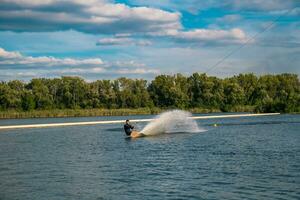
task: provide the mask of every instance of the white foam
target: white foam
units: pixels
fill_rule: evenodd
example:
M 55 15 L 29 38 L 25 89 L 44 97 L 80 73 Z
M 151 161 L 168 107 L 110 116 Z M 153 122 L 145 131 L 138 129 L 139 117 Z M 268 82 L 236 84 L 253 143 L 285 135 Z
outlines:
M 180 110 L 171 110 L 173 111 L 168 111 L 163 113 L 159 115 L 152 121 L 144 127 L 144 128 L 141 132 L 146 135 L 156 135 L 165 133 L 192 132 L 202 132 L 206 130 L 199 128 L 197 122 L 193 119 L 191 118 L 192 114 L 188 112 Z

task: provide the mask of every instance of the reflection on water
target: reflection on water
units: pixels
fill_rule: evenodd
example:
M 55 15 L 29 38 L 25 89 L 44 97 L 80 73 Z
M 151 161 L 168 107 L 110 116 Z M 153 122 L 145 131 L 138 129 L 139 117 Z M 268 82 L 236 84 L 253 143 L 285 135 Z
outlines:
M 198 123 L 208 131 L 201 133 L 169 134 L 132 140 L 125 140 L 122 125 L 113 124 L 109 125 L 101 125 L 1 131 L 0 136 L 0 199 L 168 199 L 295 199 L 299 198 L 300 162 L 300 136 L 299 115 L 282 115 L 278 116 L 232 119 L 199 120 Z M 146 123 L 138 123 L 139 127 L 144 127 Z M 214 123 L 222 125 L 217 127 L 210 126 Z

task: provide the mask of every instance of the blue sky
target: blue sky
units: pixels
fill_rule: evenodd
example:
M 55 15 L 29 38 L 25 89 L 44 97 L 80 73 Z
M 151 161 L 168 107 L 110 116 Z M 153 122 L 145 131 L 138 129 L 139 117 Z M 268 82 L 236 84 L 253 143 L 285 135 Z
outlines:
M 112 79 L 120 77 L 140 78 L 151 79 L 159 74 L 169 74 L 182 73 L 186 75 L 196 72 L 202 73 L 206 72 L 210 75 L 221 77 L 226 77 L 241 73 L 252 72 L 256 74 L 295 73 L 300 75 L 300 1 L 294 0 L 254 0 L 250 1 L 240 0 L 162 0 L 158 1 L 146 0 L 84 0 L 0 0 L 0 80 L 9 80 L 16 79 L 27 80 L 38 77 L 80 76 L 90 81 L 98 79 Z M 213 69 L 210 68 L 226 55 L 247 42 L 246 46 L 240 49 Z M 254 39 L 250 40 L 253 36 L 269 27 L 279 17 L 276 23 Z

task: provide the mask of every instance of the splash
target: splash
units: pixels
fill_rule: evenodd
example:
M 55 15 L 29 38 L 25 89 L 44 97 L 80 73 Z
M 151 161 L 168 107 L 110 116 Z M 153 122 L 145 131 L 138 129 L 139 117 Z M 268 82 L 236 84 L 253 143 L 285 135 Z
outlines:
M 173 111 L 168 111 L 163 113 L 159 115 L 152 121 L 144 127 L 144 128 L 141 132 L 146 135 L 156 135 L 166 133 L 187 132 L 191 133 L 192 132 L 201 132 L 205 131 L 205 130 L 198 127 L 198 125 L 194 119 L 190 118 L 191 117 L 191 113 L 185 111 L 179 110 L 171 110 Z

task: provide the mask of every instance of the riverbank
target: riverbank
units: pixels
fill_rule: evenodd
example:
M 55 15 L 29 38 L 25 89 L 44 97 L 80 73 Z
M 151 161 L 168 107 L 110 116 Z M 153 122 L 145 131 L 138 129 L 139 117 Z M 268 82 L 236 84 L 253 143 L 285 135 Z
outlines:
M 157 114 L 170 109 L 152 108 L 135 108 L 133 109 L 64 109 L 44 110 L 22 111 L 12 110 L 4 111 L 0 111 L 0 119 L 7 119 L 30 118 L 41 118 L 62 117 L 83 117 L 106 116 L 119 116 L 136 115 L 140 115 Z M 195 108 L 191 109 L 186 110 L 193 113 L 204 113 L 221 112 L 221 110 L 212 108 L 211 109 L 205 108 Z
M 155 107 L 151 108 L 132 108 L 110 109 L 60 109 L 42 110 L 22 111 L 14 110 L 0 111 L 0 119 L 13 119 L 34 118 L 50 118 L 73 117 L 84 117 L 107 116 L 118 116 L 139 115 L 143 115 L 158 114 L 162 112 L 177 108 L 158 108 Z M 192 108 L 188 109 L 182 109 L 190 112 L 194 114 L 199 113 L 216 113 L 225 112 L 217 108 Z M 226 110 L 226 112 L 248 112 L 255 113 L 255 106 L 236 106 Z
M 102 121 L 93 121 L 73 122 L 57 123 L 37 124 L 30 124 L 12 125 L 8 125 L 0 126 L 0 130 L 13 129 L 35 128 L 37 128 L 56 127 L 67 126 L 73 126 L 88 125 L 105 124 L 109 124 L 124 123 L 124 120 L 106 120 Z M 278 115 L 281 113 L 264 113 L 260 114 L 239 114 L 219 115 L 199 116 L 194 116 L 189 118 L 196 119 L 206 119 L 227 118 L 232 118 L 247 117 L 268 116 L 274 115 Z M 131 122 L 148 122 L 154 120 L 151 118 L 145 119 L 131 119 Z M 169 116 L 167 117 L 173 117 L 173 115 Z

